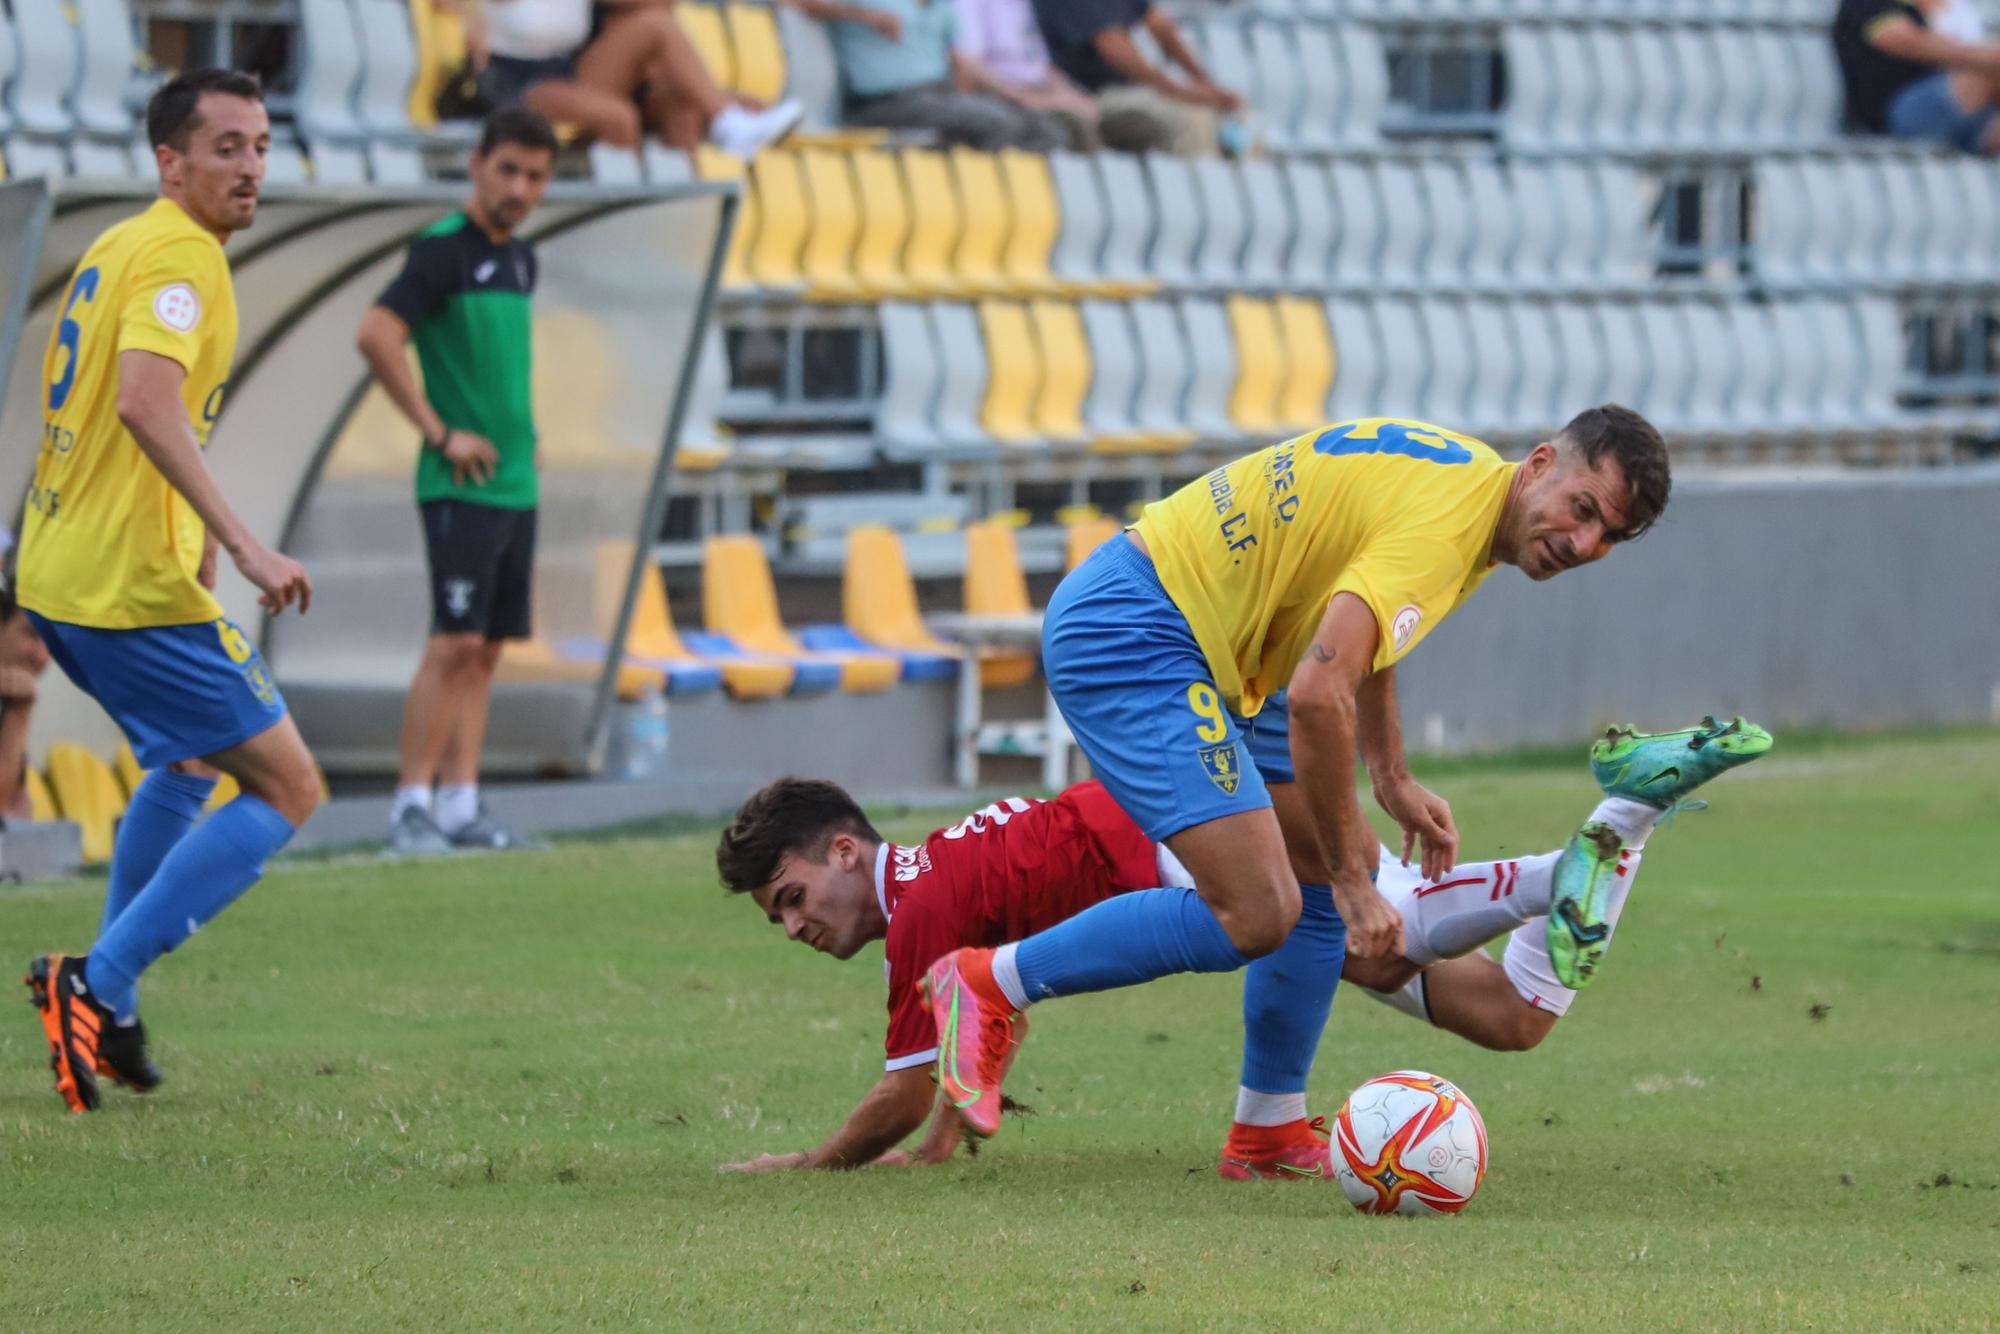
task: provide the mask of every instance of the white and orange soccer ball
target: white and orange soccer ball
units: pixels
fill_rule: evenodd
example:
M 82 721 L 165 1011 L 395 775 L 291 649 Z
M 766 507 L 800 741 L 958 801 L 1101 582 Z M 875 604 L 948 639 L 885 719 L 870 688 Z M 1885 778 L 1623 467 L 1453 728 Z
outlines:
M 1404 1070 L 1381 1075 L 1358 1086 L 1340 1108 L 1335 1121 L 1332 1154 L 1335 1178 L 1353 1205 L 1363 1213 L 1419 1215 L 1456 1213 L 1468 1203 L 1483 1180 L 1487 1159 L 1487 1134 L 1475 1105 L 1454 1084 L 1426 1072 Z

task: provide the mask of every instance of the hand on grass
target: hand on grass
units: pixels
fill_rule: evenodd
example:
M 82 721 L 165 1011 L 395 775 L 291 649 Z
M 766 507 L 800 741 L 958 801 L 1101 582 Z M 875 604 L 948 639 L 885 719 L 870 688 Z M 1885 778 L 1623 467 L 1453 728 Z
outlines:
M 808 1155 L 803 1152 L 785 1154 L 764 1154 L 748 1161 L 723 1165 L 719 1170 L 732 1173 L 761 1174 L 799 1169 L 805 1166 Z

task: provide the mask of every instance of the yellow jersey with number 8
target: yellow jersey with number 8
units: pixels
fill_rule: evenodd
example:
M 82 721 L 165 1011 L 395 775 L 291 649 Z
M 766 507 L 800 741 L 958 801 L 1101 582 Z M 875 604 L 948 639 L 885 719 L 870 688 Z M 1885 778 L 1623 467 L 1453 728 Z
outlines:
M 1515 469 L 1480 440 L 1419 421 L 1373 418 L 1329 426 L 1239 459 L 1146 508 L 1135 527 L 1146 543 L 1166 592 L 1185 615 L 1226 704 L 1241 716 L 1253 716 L 1268 696 L 1285 687 L 1337 592 L 1352 592 L 1371 607 L 1379 636 L 1371 671 L 1392 665 L 1472 592 L 1489 571 L 1493 536 Z
M 222 402 L 239 332 L 233 288 L 222 245 L 172 200 L 160 199 L 144 212 L 105 231 L 82 257 L 68 287 L 43 366 L 44 434 L 23 520 L 18 577 L 20 603 L 53 620 L 102 629 L 126 629 L 214 621 L 224 613 L 197 578 L 204 540 L 203 522 L 143 452 L 118 416 L 119 354 L 136 349 L 171 359 L 186 371 L 181 394 L 195 434 L 204 445 Z

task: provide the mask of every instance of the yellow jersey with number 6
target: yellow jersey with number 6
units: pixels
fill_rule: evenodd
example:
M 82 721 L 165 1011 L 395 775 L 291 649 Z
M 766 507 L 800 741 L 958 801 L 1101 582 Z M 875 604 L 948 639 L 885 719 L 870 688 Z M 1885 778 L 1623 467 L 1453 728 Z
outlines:
M 50 619 L 100 629 L 126 629 L 214 621 L 224 613 L 197 578 L 204 540 L 204 524 L 140 448 L 118 416 L 119 354 L 136 349 L 172 359 L 186 371 L 181 394 L 196 436 L 204 445 L 219 410 L 234 354 L 239 327 L 230 274 L 221 243 L 174 202 L 163 198 L 139 215 L 107 229 L 85 253 L 72 277 L 44 363 L 44 433 L 24 516 L 18 574 L 20 603 Z
M 1377 622 L 1378 640 L 1371 671 L 1394 664 L 1476 588 L 1489 571 L 1493 536 L 1516 465 L 1505 462 L 1484 442 L 1434 425 L 1410 420 L 1375 418 L 1343 423 L 1293 438 L 1224 466 L 1145 509 L 1135 527 L 1146 543 L 1166 592 L 1185 615 L 1226 704 L 1242 717 L 1253 716 L 1267 697 L 1285 687 L 1337 592 L 1353 592 L 1369 606 Z

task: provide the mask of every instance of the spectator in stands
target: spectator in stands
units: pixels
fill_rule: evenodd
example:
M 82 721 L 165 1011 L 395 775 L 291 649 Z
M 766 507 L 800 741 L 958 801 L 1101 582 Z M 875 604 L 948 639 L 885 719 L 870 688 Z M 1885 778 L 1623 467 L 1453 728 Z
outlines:
M 1841 0 L 1832 35 L 1843 74 L 1849 119 L 1859 128 L 1875 133 L 1949 144 L 1969 153 L 2000 154 L 2000 44 L 1983 40 L 1976 10 L 1966 15 L 1963 0 Z
M 956 46 L 957 14 L 953 0 L 788 0 L 802 12 L 828 25 L 846 96 L 846 119 L 858 125 L 935 131 L 946 143 L 986 150 L 1017 148 L 1043 152 L 1064 146 L 1070 138 L 1054 114 L 1037 106 L 1035 94 L 986 66 L 981 59 Z
M 490 115 L 470 161 L 471 195 L 466 207 L 425 229 L 410 247 L 404 267 L 363 318 L 356 342 L 377 382 L 422 435 L 415 480 L 432 584 L 432 630 L 405 702 L 399 780 L 390 816 L 390 847 L 400 853 L 437 853 L 457 847 L 508 848 L 523 842 L 493 819 L 480 799 L 477 784 L 492 685 L 505 641 L 531 637 L 531 590 L 538 500 L 537 439 L 531 392 L 531 299 L 539 269 L 534 251 L 515 233 L 536 206 L 552 175 L 556 139 L 548 122 L 533 109 L 513 105 Z M 423 372 L 420 386 L 405 352 L 412 342 Z
M 1020 104 L 1053 114 L 1062 122 L 1070 137 L 1070 147 L 1078 151 L 1093 151 L 1100 145 L 1097 102 L 1053 64 L 1034 12 L 1033 0 L 955 0 L 958 26 L 957 50 L 1015 88 Z
M 11 579 L 0 578 L 0 822 L 32 819 L 33 813 L 27 782 L 28 731 L 41 677 L 51 657 L 30 619 L 22 614 L 15 598 Z
M 486 100 L 497 109 L 521 101 L 555 123 L 575 127 L 590 138 L 621 148 L 636 149 L 649 129 L 670 147 L 690 151 L 703 140 L 745 158 L 791 131 L 803 114 L 803 106 L 792 100 L 758 110 L 720 89 L 665 0 L 609 0 L 593 9 L 590 0 L 488 0 L 475 11 L 481 17 L 468 25 L 468 40 Z
M 1215 84 L 1174 20 L 1153 0 L 1032 0 L 1054 65 L 1098 99 L 1101 136 L 1106 147 L 1126 151 L 1167 151 L 1191 155 L 1215 154 L 1220 147 L 1223 118 L 1239 115 L 1245 106 L 1241 94 Z M 1134 43 L 1132 29 L 1141 23 L 1184 78 L 1151 61 Z

